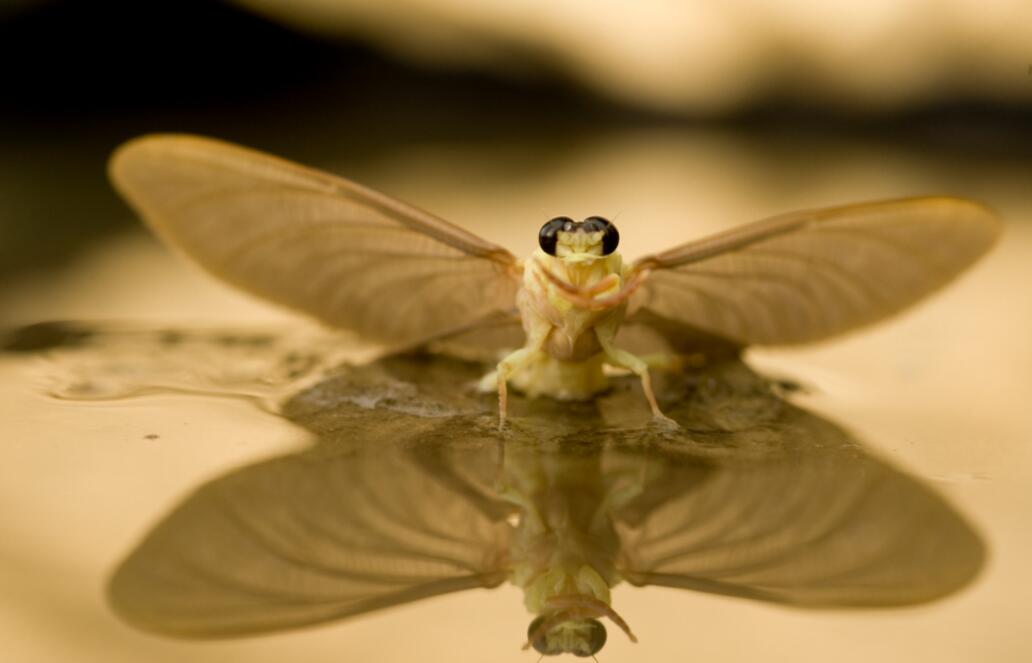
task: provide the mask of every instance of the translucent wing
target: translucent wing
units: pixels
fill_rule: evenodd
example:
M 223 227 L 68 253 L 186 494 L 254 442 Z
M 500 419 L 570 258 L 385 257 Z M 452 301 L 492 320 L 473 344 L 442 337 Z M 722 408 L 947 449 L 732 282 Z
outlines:
M 470 361 L 485 362 L 495 362 L 508 353 L 522 346 L 526 339 L 519 313 L 513 312 L 508 314 L 500 314 L 449 334 L 443 335 L 433 340 L 426 348 L 431 352 Z
M 508 251 L 431 215 L 349 181 L 219 141 L 192 136 L 160 135 L 133 140 L 120 148 L 110 160 L 112 182 L 157 233 L 215 275 L 247 291 L 315 316 L 330 325 L 353 330 L 372 340 L 392 344 L 410 344 L 465 327 L 496 312 L 513 309 L 518 284 L 515 259 Z
M 111 606 L 128 621 L 144 629 L 186 637 L 226 637 L 287 629 L 334 620 L 446 593 L 500 584 L 505 578 L 509 531 L 501 513 L 476 503 L 476 499 L 437 479 L 417 462 L 386 452 L 373 457 L 324 449 L 315 456 L 289 456 L 249 467 L 205 485 L 157 525 L 116 571 L 108 587 Z
M 843 430 L 814 416 L 786 405 L 786 410 L 767 426 L 722 437 L 719 444 L 741 449 L 790 449 L 781 456 L 753 461 L 715 458 L 712 465 L 688 463 L 679 468 L 672 462 L 665 475 L 652 478 L 647 493 L 617 514 L 616 524 L 622 543 L 621 575 L 634 585 L 659 585 L 812 608 L 893 606 L 920 603 L 944 596 L 969 583 L 983 565 L 985 550 L 977 534 L 943 499 L 914 480 L 866 454 Z
M 791 213 L 745 226 L 636 261 L 635 268 L 651 272 L 631 304 L 631 310 L 643 311 L 744 344 L 789 344 L 815 341 L 884 319 L 945 285 L 990 248 L 1000 231 L 996 216 L 981 204 L 957 198 L 936 197 L 894 200 Z

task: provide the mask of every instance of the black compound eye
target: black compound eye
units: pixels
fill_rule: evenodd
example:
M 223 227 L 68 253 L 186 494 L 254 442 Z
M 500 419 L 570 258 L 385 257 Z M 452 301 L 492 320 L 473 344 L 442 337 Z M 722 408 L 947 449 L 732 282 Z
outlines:
M 587 620 L 589 627 L 588 641 L 589 649 L 589 653 L 575 652 L 575 656 L 584 657 L 592 656 L 602 649 L 606 642 L 607 638 L 607 633 L 603 624 L 594 619 Z
M 619 233 L 616 227 L 609 221 L 602 217 L 595 216 L 585 219 L 580 228 L 585 232 L 591 233 L 600 231 L 604 232 L 602 250 L 602 255 L 608 255 L 614 252 L 619 244 Z
M 575 224 L 569 217 L 560 216 L 552 219 L 544 224 L 539 231 L 539 245 L 544 252 L 552 256 L 556 256 L 557 234 L 561 231 L 568 232 L 574 230 Z
M 561 652 L 549 650 L 546 643 L 546 634 L 542 633 L 538 638 L 531 640 L 532 647 L 540 654 L 549 656 L 556 655 Z M 528 629 L 528 638 L 532 638 L 534 633 L 545 620 L 545 616 L 539 616 L 530 622 Z

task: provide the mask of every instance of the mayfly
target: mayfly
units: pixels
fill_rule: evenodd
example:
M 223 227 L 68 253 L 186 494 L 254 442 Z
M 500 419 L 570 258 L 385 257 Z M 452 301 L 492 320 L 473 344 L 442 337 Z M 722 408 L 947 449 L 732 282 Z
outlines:
M 485 390 L 497 390 L 500 422 L 506 421 L 508 384 L 529 395 L 571 400 L 588 399 L 606 389 L 605 364 L 635 373 L 655 419 L 665 420 L 651 386 L 649 368 L 675 368 L 684 362 L 672 353 L 640 355 L 625 349 L 618 334 L 622 327 L 662 327 L 667 338 L 717 337 L 738 346 L 795 344 L 821 340 L 889 317 L 943 286 L 989 249 L 1000 231 L 996 215 L 979 203 L 949 196 L 901 199 L 787 213 L 625 263 L 617 251 L 620 235 L 612 222 L 596 215 L 579 222 L 561 216 L 547 221 L 538 232 L 539 248 L 526 259 L 428 213 L 350 181 L 220 141 L 193 136 L 157 135 L 132 140 L 116 151 L 109 168 L 114 184 L 157 234 L 217 276 L 241 288 L 377 342 L 404 348 L 455 335 L 476 346 L 499 336 L 479 331 L 522 325 L 522 346 L 506 354 L 480 383 Z

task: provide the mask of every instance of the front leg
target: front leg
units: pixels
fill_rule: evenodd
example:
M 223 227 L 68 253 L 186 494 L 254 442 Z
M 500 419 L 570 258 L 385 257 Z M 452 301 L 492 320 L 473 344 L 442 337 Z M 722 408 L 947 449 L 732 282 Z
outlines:
M 540 278 L 543 273 L 545 278 L 560 290 L 570 295 L 582 297 L 592 297 L 620 285 L 620 276 L 614 273 L 609 274 L 597 282 L 593 285 L 584 287 L 575 285 L 566 281 L 555 274 L 545 266 L 539 265 L 541 273 L 536 276 L 538 281 L 543 287 L 545 284 L 545 279 Z
M 495 374 L 498 396 L 499 418 L 499 428 L 503 427 L 507 417 L 507 384 L 510 377 L 518 370 L 524 366 L 541 351 L 552 327 L 545 319 L 537 318 L 531 322 L 526 344 L 521 348 L 509 354 L 497 364 Z
M 596 295 L 619 283 L 619 279 L 615 274 L 611 274 L 591 288 L 581 289 L 566 282 L 546 269 L 541 269 L 545 279 L 555 285 L 559 295 L 574 305 L 587 310 L 601 311 L 617 307 L 626 301 L 637 291 L 648 275 L 648 271 L 644 270 L 636 273 L 619 291 L 612 295 L 596 298 Z M 538 281 L 542 282 L 542 277 L 538 274 Z M 604 289 L 597 287 L 605 283 Z
M 616 347 L 613 342 L 618 328 L 616 322 L 608 321 L 595 327 L 595 332 L 607 363 L 630 370 L 640 378 L 643 392 L 652 412 L 654 420 L 667 424 L 671 424 L 676 427 L 676 422 L 663 414 L 660 409 L 652 387 L 648 363 L 643 359 L 625 350 Z

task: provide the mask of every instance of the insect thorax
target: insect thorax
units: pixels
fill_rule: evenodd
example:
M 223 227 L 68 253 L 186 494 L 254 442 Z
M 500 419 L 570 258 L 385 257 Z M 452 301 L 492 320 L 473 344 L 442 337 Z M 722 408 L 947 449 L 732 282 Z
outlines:
M 559 292 L 556 286 L 543 278 L 541 271 L 546 269 L 559 278 L 577 287 L 588 288 L 613 274 L 619 277 L 610 288 L 600 294 L 619 290 L 623 281 L 623 266 L 619 254 L 614 253 L 590 263 L 570 264 L 538 250 L 525 264 L 523 287 L 517 299 L 527 337 L 532 338 L 536 333 L 547 334 L 542 351 L 512 378 L 513 386 L 532 396 L 545 395 L 555 398 L 577 400 L 590 398 L 606 388 L 601 351 L 596 335 L 598 325 L 618 325 L 622 318 L 624 307 L 601 311 L 583 309 L 574 305 Z
M 620 581 L 613 564 L 619 549 L 618 538 L 608 518 L 600 517 L 599 511 L 612 501 L 608 495 L 612 487 L 603 481 L 595 458 L 560 459 L 554 456 L 515 452 L 506 459 L 504 495 L 521 508 L 521 516 L 510 546 L 512 563 L 511 582 L 523 589 L 526 607 L 532 614 L 541 614 L 549 601 L 557 597 L 580 595 L 609 604 L 610 586 Z
M 530 613 L 539 614 L 545 612 L 548 602 L 558 597 L 582 595 L 610 604 L 610 587 L 604 578 L 589 564 L 561 564 L 525 579 L 518 577 L 522 573 L 532 572 L 532 569 L 514 569 L 513 582 L 519 585 L 519 580 L 524 580 L 525 584 L 521 585 L 524 592 L 524 603 Z

